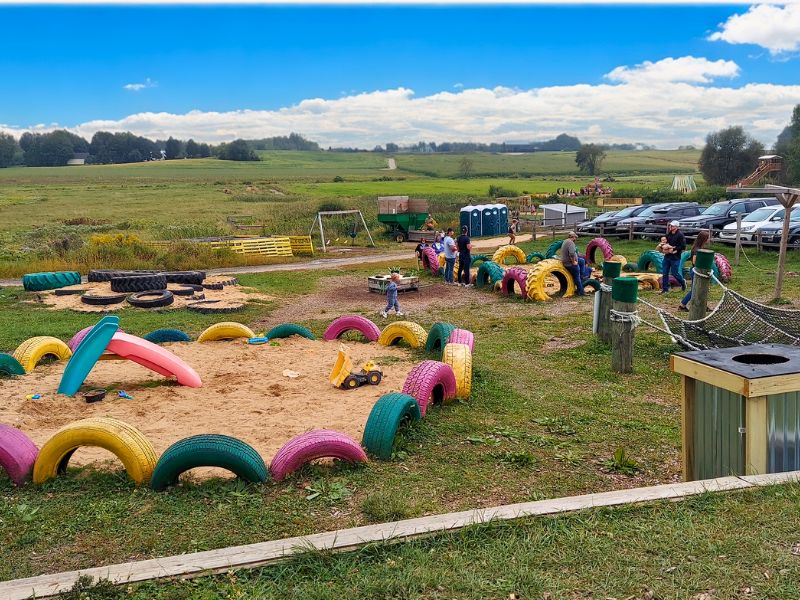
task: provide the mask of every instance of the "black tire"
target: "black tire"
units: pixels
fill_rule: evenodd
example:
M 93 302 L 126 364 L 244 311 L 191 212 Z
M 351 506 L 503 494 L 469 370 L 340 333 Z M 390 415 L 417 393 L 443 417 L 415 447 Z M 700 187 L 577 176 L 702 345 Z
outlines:
M 192 301 L 201 301 L 206 299 L 206 297 L 204 293 L 196 293 L 189 297 L 188 296 L 187 300 Z
M 221 290 L 225 287 L 222 283 L 211 283 L 207 284 L 203 283 L 202 287 L 207 290 Z
M 584 288 L 591 287 L 595 292 L 600 291 L 600 286 L 601 282 L 599 280 L 592 278 L 588 278 L 582 282 Z
M 205 283 L 202 284 L 205 289 L 216 290 L 222 290 L 225 286 L 234 285 L 238 285 L 238 280 L 235 278 L 231 278 L 229 279 L 220 281 Z
M 103 269 L 89 270 L 87 278 L 88 282 L 108 282 L 115 278 L 140 275 L 153 274 L 157 274 L 157 271 L 143 270 L 139 271 L 131 270 Z
M 56 289 L 54 292 L 56 296 L 81 295 L 87 292 L 89 289 L 82 287 L 63 287 L 65 288 Z
M 126 294 L 121 293 L 117 294 L 94 295 L 86 294 L 81 296 L 81 301 L 86 304 L 99 306 L 106 305 L 117 304 L 123 302 L 126 298 Z
M 402 243 L 406 240 L 406 236 L 403 232 L 399 232 L 395 234 L 395 241 L 398 243 Z
M 167 290 L 153 290 L 140 292 L 130 295 L 127 299 L 128 303 L 139 308 L 156 308 L 171 305 L 174 301 L 174 297 L 173 293 Z
M 119 277 L 111 279 L 111 289 L 115 292 L 141 292 L 159 290 L 165 290 L 167 286 L 166 276 L 162 275 L 151 274 L 147 275 L 138 275 Z
M 342 384 L 342 388 L 347 389 L 355 389 L 359 387 L 359 383 L 357 378 L 351 375 L 352 376 L 347 376 L 344 380 Z
M 197 290 L 196 288 L 199 287 L 202 291 L 202 286 L 188 285 L 180 285 L 172 288 L 168 288 L 174 295 L 179 296 L 193 296 Z
M 245 305 L 242 303 L 238 303 L 234 305 L 223 303 L 219 300 L 201 300 L 187 304 L 187 309 L 203 314 L 223 314 L 237 312 L 245 309 Z
M 382 373 L 379 371 L 368 371 L 367 374 L 367 382 L 371 385 L 379 385 L 382 380 Z
M 180 271 L 176 272 L 165 272 L 164 275 L 166 278 L 167 283 L 189 284 L 200 285 L 206 276 L 205 272 L 197 271 Z

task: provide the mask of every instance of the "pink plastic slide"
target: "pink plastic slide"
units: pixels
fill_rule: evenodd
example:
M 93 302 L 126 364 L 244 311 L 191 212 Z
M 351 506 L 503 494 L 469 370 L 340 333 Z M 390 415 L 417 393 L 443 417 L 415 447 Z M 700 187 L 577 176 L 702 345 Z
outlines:
M 202 383 L 198 374 L 188 365 L 174 354 L 163 348 L 146 340 L 117 330 L 107 348 L 107 350 L 165 376 L 175 376 L 180 384 L 189 387 L 201 387 Z

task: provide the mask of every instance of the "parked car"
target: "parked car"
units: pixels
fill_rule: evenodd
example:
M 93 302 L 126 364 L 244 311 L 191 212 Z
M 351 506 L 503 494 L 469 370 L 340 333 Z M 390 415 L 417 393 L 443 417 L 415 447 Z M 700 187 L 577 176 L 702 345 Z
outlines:
M 710 230 L 713 235 L 722 230 L 724 226 L 736 221 L 738 215 L 747 215 L 762 207 L 777 205 L 779 201 L 774 197 L 768 198 L 737 199 L 718 202 L 713 204 L 704 210 L 700 216 L 680 220 L 682 230 L 686 236 L 694 236 L 701 230 Z
M 761 241 L 765 243 L 780 243 L 783 229 L 783 216 L 778 220 L 773 220 L 772 223 L 757 230 L 761 235 Z M 800 206 L 793 209 L 790 215 L 789 244 L 797 244 L 800 240 Z
M 747 215 L 743 218 L 741 223 L 740 238 L 746 241 L 752 241 L 755 237 L 755 233 L 758 229 L 771 225 L 774 221 L 782 221 L 785 212 L 784 208 L 778 205 L 762 207 Z M 722 241 L 736 241 L 737 223 L 733 222 L 724 226 L 719 236 Z
M 650 229 L 654 231 L 665 232 L 665 226 L 654 227 L 656 220 L 666 223 L 681 216 L 688 216 L 691 214 L 697 214 L 701 211 L 699 205 L 695 202 L 679 202 L 677 203 L 660 203 L 647 205 L 646 209 L 642 211 L 635 216 L 621 220 L 617 225 L 617 233 L 624 233 L 628 231 L 631 224 L 633 224 L 634 232 L 640 234 L 646 233 L 644 227 L 647 224 L 651 225 Z
M 577 232 L 580 234 L 597 233 L 599 230 L 599 223 L 611 219 L 616 215 L 618 211 L 608 211 L 601 214 L 592 219 L 581 222 L 576 227 Z
M 621 220 L 636 216 L 648 208 L 649 205 L 637 205 L 624 208 L 618 211 L 610 213 L 604 213 L 591 222 L 586 223 L 587 227 L 583 229 L 579 226 L 578 231 L 585 234 L 592 233 L 602 234 L 605 232 L 614 232 L 617 225 Z

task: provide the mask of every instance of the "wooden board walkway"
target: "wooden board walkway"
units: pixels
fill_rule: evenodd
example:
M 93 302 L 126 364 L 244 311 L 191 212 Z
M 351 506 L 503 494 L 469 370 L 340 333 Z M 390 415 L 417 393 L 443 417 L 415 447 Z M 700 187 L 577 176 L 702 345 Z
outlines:
M 96 579 L 107 579 L 116 584 L 125 584 L 172 577 L 185 578 L 214 574 L 236 569 L 262 567 L 312 549 L 342 552 L 357 549 L 371 543 L 396 542 L 458 529 L 477 524 L 536 516 L 559 514 L 594 508 L 667 500 L 677 500 L 709 492 L 733 491 L 800 481 L 800 471 L 785 473 L 723 478 L 639 488 L 514 504 L 418 518 L 227 548 L 79 570 L 8 581 L 0 583 L 0 598 L 7 600 L 21 600 L 31 597 L 46 598 L 70 589 L 81 575 L 86 575 Z

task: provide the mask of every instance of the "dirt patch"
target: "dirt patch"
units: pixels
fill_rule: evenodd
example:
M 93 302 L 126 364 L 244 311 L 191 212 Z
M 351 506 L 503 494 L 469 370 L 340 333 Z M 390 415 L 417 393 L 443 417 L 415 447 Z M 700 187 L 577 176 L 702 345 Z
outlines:
M 187 304 L 199 300 L 201 295 L 207 300 L 219 300 L 232 303 L 245 303 L 251 300 L 273 300 L 272 296 L 254 292 L 249 288 L 236 285 L 227 285 L 220 290 L 205 290 L 196 292 L 194 296 L 182 296 L 175 294 L 173 303 L 166 307 L 150 309 L 139 308 L 139 310 L 168 310 L 185 308 Z M 42 304 L 48 308 L 55 310 L 69 309 L 74 311 L 96 313 L 110 312 L 132 307 L 125 301 L 108 305 L 90 305 L 82 302 L 80 294 L 57 296 L 54 291 L 37 293 L 24 302 Z M 108 295 L 113 294 L 109 282 L 83 284 L 74 288 L 83 290 L 90 295 Z M 206 279 L 204 283 L 217 283 L 231 280 L 230 276 L 214 276 Z M 167 290 L 173 290 L 183 288 L 180 284 L 168 284 Z
M 333 388 L 328 380 L 340 343 L 289 337 L 272 344 L 253 346 L 240 341 L 170 344 L 165 346 L 192 366 L 203 380 L 203 388 L 187 388 L 129 361 L 100 361 L 92 371 L 83 389 L 106 388 L 109 392 L 105 400 L 89 405 L 79 396 L 72 398 L 55 393 L 66 363 L 62 362 L 39 366 L 27 376 L 0 380 L 0 422 L 20 428 L 40 447 L 63 425 L 88 417 L 108 416 L 122 420 L 140 429 L 153 445 L 158 455 L 174 442 L 194 434 L 211 433 L 231 435 L 251 444 L 268 463 L 280 447 L 292 437 L 311 429 L 328 428 L 343 432 L 359 442 L 370 410 L 380 396 L 391 391 L 400 391 L 408 373 L 416 361 L 406 349 L 361 343 L 346 344 L 355 366 L 373 358 L 385 375 L 381 384 L 346 391 Z M 110 454 L 96 447 L 77 450 L 72 460 L 75 465 L 107 460 Z M 119 398 L 116 392 L 121 389 L 133 396 L 133 400 Z M 26 395 L 36 393 L 43 394 L 41 400 L 27 400 Z M 284 370 L 296 371 L 300 376 L 293 378 L 283 375 Z M 200 478 L 214 471 L 198 471 Z
M 542 344 L 542 352 L 548 353 L 560 350 L 577 348 L 586 344 L 586 340 L 578 340 L 568 337 L 553 337 Z

